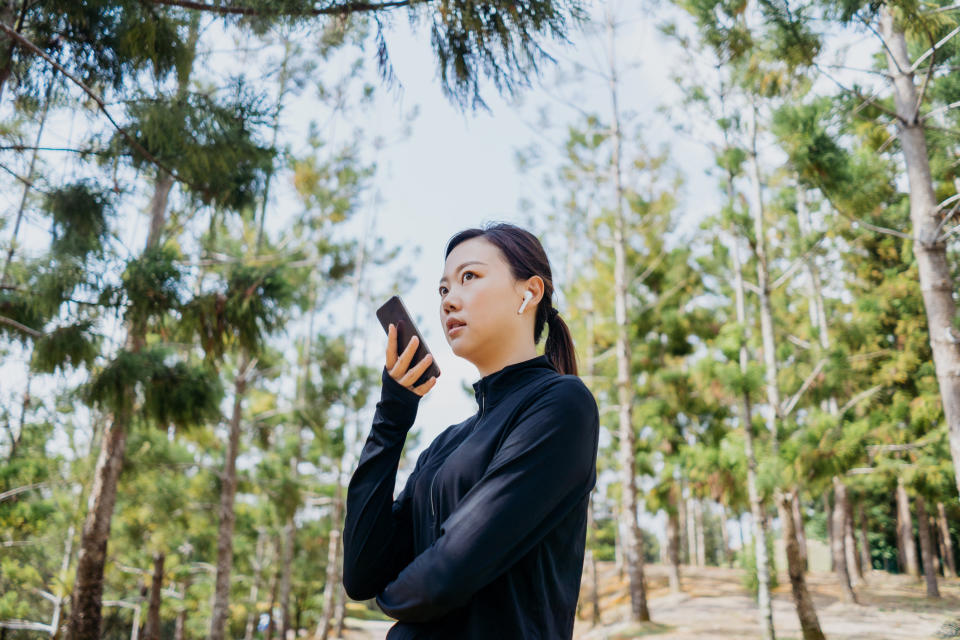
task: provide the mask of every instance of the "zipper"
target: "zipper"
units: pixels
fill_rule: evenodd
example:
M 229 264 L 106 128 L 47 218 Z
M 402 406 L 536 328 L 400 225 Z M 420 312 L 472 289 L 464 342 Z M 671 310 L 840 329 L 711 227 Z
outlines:
M 438 468 L 432 479 L 429 491 L 430 495 L 431 510 L 431 514 L 434 521 L 434 530 L 436 530 L 436 512 L 434 504 L 434 494 L 433 489 L 434 483 L 439 472 L 439 468 Z M 483 415 L 485 400 L 485 395 L 483 391 L 481 391 L 481 403 L 480 412 L 471 434 L 476 430 Z

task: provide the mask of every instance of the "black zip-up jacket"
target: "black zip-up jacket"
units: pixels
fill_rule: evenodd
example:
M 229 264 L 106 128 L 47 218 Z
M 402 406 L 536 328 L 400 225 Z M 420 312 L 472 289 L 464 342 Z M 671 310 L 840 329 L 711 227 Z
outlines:
M 595 485 L 599 424 L 598 406 L 592 394 L 578 376 L 558 374 L 544 354 L 488 374 L 472 385 L 480 409 L 473 417 L 447 428 L 421 453 L 399 497 L 392 499 L 404 440 L 415 419 L 420 396 L 399 384 L 383 368 L 381 393 L 370 432 L 348 487 L 345 519 L 343 584 L 348 595 L 357 601 L 374 598 L 383 611 L 398 621 L 387 634 L 388 640 L 414 639 L 485 640 L 535 639 L 554 640 L 571 638 L 583 567 L 589 494 Z

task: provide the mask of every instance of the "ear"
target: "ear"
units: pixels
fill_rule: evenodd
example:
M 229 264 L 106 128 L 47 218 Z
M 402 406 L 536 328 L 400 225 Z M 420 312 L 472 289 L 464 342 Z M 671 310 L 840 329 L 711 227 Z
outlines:
M 543 297 L 545 286 L 541 277 L 535 275 L 528 279 L 519 282 L 517 287 L 518 295 L 522 298 L 525 291 L 530 291 L 534 294 L 527 305 L 532 307 L 539 304 Z

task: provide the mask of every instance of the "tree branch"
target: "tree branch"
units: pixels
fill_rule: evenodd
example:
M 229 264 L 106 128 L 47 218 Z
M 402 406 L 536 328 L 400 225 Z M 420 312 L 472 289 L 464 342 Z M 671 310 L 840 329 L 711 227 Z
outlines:
M 771 285 L 771 291 L 775 290 L 785 282 L 795 270 L 807 260 L 821 241 L 826 236 L 826 232 L 820 232 L 819 236 L 810 248 L 801 256 L 794 261 Z
M 935 51 L 941 47 L 960 32 L 960 26 L 958 26 L 930 48 L 923 54 L 915 60 L 910 69 L 910 73 L 914 73 L 921 63 L 936 52 Z M 934 64 L 931 63 L 931 69 Z
M 43 482 L 41 483 L 36 483 L 19 487 L 0 493 L 0 502 L 25 492 L 44 487 L 48 484 Z
M 25 333 L 34 338 L 42 338 L 45 334 L 20 323 L 13 319 L 5 316 L 0 316 L 0 324 L 5 324 Z
M 349 13 L 376 12 L 399 7 L 409 6 L 413 4 L 413 0 L 397 0 L 378 3 L 360 2 L 347 2 L 342 4 L 319 8 L 312 8 L 301 11 L 289 11 L 261 9 L 250 7 L 231 5 L 220 5 L 194 0 L 148 0 L 151 4 L 177 7 L 193 10 L 215 13 L 221 15 L 264 16 L 279 16 L 283 15 L 294 16 L 344 15 Z
M 815 378 L 819 375 L 828 360 L 825 358 L 819 361 L 809 376 L 808 376 L 799 389 L 783 408 L 783 417 L 788 416 L 796 406 L 802 396 L 812 384 Z
M 137 141 L 132 135 L 119 125 L 107 109 L 105 101 L 81 80 L 72 74 L 60 64 L 29 40 L 4 22 L 0 22 L 0 30 L 8 36 L 21 47 L 42 58 L 77 86 L 92 99 L 113 127 L 128 141 L 130 145 L 148 161 L 169 174 L 176 180 L 189 186 L 200 193 L 204 191 L 180 176 L 174 170 L 154 156 Z

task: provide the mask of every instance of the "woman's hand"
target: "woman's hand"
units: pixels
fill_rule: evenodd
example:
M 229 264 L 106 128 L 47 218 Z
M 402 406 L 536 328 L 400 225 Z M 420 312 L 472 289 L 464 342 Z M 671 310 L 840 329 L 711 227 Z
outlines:
M 388 343 L 386 351 L 386 368 L 390 376 L 400 384 L 421 396 L 425 395 L 436 384 L 437 376 L 433 376 L 419 386 L 413 386 L 432 361 L 432 354 L 428 354 L 412 368 L 408 369 L 410 362 L 416 351 L 419 341 L 417 336 L 413 336 L 404 350 L 398 357 L 397 352 L 397 335 L 395 326 L 391 323 L 388 329 Z

